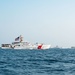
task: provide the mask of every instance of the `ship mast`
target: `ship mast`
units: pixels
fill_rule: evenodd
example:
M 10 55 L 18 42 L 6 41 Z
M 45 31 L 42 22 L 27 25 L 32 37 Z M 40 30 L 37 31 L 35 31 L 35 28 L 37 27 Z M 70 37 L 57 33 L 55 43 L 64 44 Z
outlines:
M 20 37 L 20 42 L 23 42 L 23 38 L 21 34 Z

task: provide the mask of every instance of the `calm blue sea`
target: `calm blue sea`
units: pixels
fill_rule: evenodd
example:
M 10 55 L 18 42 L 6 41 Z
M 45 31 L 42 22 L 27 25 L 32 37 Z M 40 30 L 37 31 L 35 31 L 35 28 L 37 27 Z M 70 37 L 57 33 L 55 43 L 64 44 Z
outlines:
M 9 50 L 10 49 L 4 50 L 0 49 L 0 75 L 75 75 L 75 49 L 57 49 L 41 50 L 15 50 L 11 49 Z

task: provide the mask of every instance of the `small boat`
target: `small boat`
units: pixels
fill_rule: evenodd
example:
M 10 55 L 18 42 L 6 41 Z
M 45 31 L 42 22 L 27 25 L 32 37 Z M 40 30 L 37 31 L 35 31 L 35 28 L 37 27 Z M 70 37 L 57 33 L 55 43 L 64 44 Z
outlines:
M 11 49 L 11 44 L 2 44 L 1 47 L 3 49 Z

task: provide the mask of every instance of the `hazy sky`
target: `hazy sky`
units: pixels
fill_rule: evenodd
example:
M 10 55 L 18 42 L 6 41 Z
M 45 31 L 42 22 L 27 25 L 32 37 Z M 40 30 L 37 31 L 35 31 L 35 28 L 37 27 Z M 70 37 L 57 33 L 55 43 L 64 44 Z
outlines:
M 0 0 L 0 44 L 5 43 L 9 43 L 13 42 L 15 38 L 21 34 L 22 36 L 23 34 L 24 40 L 24 41 L 28 41 L 34 43 L 39 42 L 39 43 L 43 42 L 41 43 L 52 44 L 50 45 L 55 46 L 57 45 L 61 47 L 68 47 L 75 46 L 75 0 Z

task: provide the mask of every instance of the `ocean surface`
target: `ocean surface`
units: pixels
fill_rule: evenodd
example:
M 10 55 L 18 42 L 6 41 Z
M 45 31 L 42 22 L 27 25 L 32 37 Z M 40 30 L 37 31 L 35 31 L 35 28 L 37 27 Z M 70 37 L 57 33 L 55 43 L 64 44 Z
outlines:
M 57 49 L 41 50 L 20 50 L 6 49 L 2 50 L 4 49 L 0 49 L 0 75 L 75 75 L 75 49 Z

